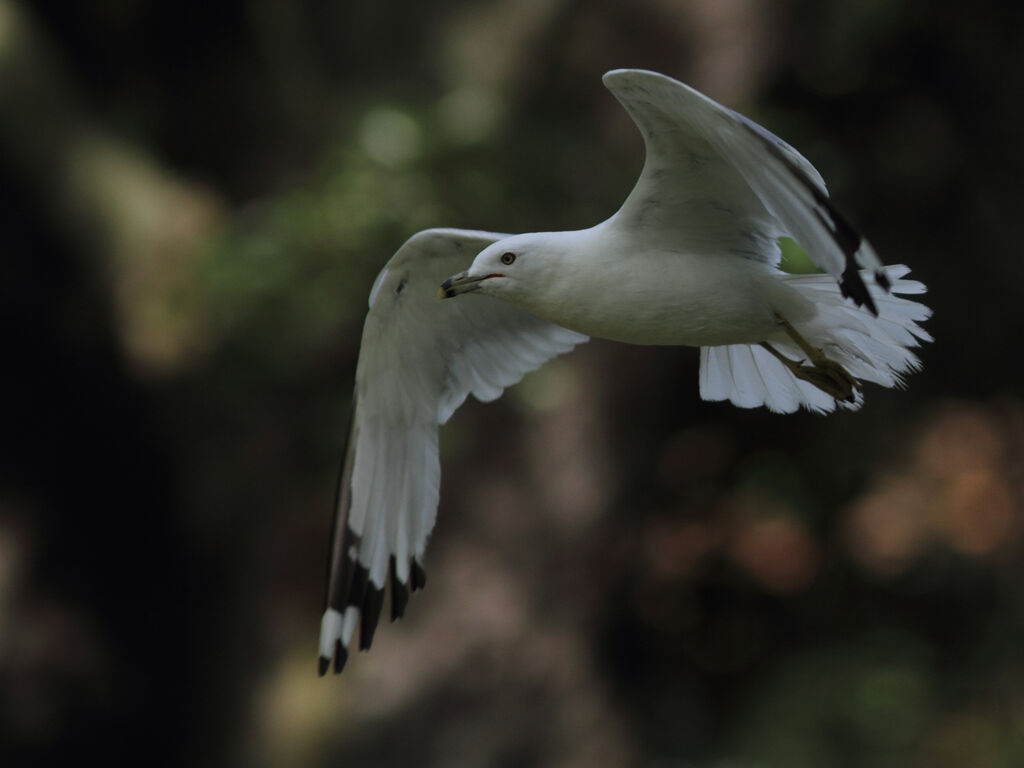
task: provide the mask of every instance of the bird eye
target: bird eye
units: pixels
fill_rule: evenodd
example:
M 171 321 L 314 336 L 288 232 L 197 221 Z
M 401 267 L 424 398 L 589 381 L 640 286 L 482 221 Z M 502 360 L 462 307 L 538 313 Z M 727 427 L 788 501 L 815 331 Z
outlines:
M 506 265 L 510 265 L 515 262 L 516 256 L 514 253 L 506 252 L 501 255 L 500 260 L 502 264 Z

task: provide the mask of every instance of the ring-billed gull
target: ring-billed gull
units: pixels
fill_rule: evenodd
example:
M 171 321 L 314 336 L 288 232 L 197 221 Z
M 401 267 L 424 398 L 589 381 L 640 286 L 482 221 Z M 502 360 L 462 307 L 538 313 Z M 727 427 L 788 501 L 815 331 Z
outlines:
M 383 268 L 372 288 L 356 374 L 354 415 L 339 491 L 326 606 L 321 625 L 318 671 L 342 670 L 358 624 L 360 649 L 369 648 L 390 582 L 392 621 L 403 614 L 410 592 L 424 586 L 423 558 L 439 500 L 438 429 L 470 393 L 482 401 L 492 401 L 527 372 L 593 336 L 633 343 L 700 347 L 700 397 L 787 413 L 802 407 L 819 412 L 862 405 L 862 381 L 892 387 L 919 364 L 911 349 L 931 337 L 918 325 L 931 311 L 898 295 L 924 293 L 924 285 L 906 279 L 906 266 L 886 266 L 831 204 L 822 177 L 801 154 L 765 129 L 669 77 L 641 70 L 614 70 L 603 80 L 640 129 L 647 151 L 642 175 L 620 210 L 603 223 L 582 231 L 509 235 L 450 229 L 427 230 L 411 237 Z M 779 237 L 792 237 L 827 274 L 793 275 L 779 270 Z

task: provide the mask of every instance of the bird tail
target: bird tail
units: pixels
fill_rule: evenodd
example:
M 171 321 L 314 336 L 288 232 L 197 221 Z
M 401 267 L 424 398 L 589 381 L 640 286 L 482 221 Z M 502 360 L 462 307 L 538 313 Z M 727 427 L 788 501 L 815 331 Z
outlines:
M 874 296 L 878 317 L 844 299 L 834 278 L 827 274 L 787 275 L 781 278 L 817 305 L 818 315 L 801 334 L 830 360 L 842 366 L 858 383 L 868 381 L 887 387 L 901 387 L 904 375 L 918 369 L 921 363 L 912 350 L 932 337 L 918 325 L 932 314 L 924 304 L 906 299 L 901 295 L 923 294 L 927 289 L 921 282 L 904 279 L 910 268 L 900 265 L 883 268 L 891 286 L 890 292 Z M 773 412 L 790 413 L 801 407 L 820 413 L 831 412 L 838 406 L 854 410 L 860 407 L 863 397 L 858 385 L 851 399 L 840 401 L 808 381 L 799 378 L 768 349 L 760 345 L 730 345 L 701 348 L 700 391 L 702 399 L 715 401 L 728 400 L 741 407 L 767 406 Z M 800 361 L 807 357 L 795 342 L 773 342 L 771 346 L 791 360 Z

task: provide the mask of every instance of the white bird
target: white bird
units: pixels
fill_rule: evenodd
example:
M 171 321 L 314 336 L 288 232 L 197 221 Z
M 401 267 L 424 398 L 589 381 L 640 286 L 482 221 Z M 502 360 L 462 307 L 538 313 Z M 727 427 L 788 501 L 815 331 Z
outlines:
M 360 649 L 369 648 L 390 581 L 392 621 L 403 614 L 410 592 L 424 586 L 423 554 L 436 516 L 439 494 L 438 429 L 470 394 L 490 402 L 529 371 L 593 336 L 631 343 L 700 347 L 700 397 L 788 413 L 804 407 L 817 412 L 861 406 L 863 381 L 893 388 L 920 363 L 911 349 L 931 337 L 917 324 L 931 315 L 927 307 L 896 295 L 924 293 L 924 285 L 905 279 L 908 267 L 882 265 L 875 253 L 835 209 L 818 172 L 801 154 L 765 129 L 668 76 L 640 70 L 614 70 L 603 81 L 637 124 L 647 149 L 641 176 L 619 211 L 589 230 L 508 235 L 449 229 L 426 230 L 411 237 L 381 270 L 371 291 L 356 375 L 354 414 L 338 497 L 326 605 L 321 624 L 318 671 L 342 670 L 358 624 Z M 794 275 L 780 271 L 780 236 L 794 238 L 826 274 Z

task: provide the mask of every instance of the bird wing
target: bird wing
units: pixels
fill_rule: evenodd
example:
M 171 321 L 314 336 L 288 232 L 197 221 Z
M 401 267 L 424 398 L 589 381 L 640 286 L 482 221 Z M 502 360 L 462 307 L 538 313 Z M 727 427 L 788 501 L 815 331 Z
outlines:
M 799 242 L 814 263 L 838 279 L 842 293 L 877 315 L 874 302 L 861 277 L 860 269 L 873 270 L 876 284 L 887 290 L 888 282 L 873 248 L 854 230 L 832 204 L 820 174 L 797 150 L 764 128 L 676 80 L 654 72 L 622 69 L 608 72 L 602 80 L 629 113 L 644 137 L 646 152 L 645 166 L 635 187 L 611 222 L 628 228 L 643 227 L 647 238 L 659 232 L 676 247 L 703 253 L 728 252 L 773 264 L 779 262 L 778 236 L 788 236 Z
M 321 675 L 333 660 L 336 673 L 343 667 L 357 621 L 360 625 L 359 648 L 368 649 L 381 611 L 386 580 L 390 582 L 392 621 L 402 615 L 411 590 L 424 586 L 423 555 L 435 519 L 439 495 L 438 425 L 445 422 L 470 393 L 482 401 L 491 401 L 528 372 L 586 340 L 586 336 L 555 326 L 509 303 L 471 294 L 454 301 L 441 301 L 436 294 L 443 279 L 467 268 L 480 250 L 505 235 L 450 229 L 433 229 L 414 234 L 388 261 L 372 287 L 357 366 L 353 418 L 340 480 L 319 649 Z

